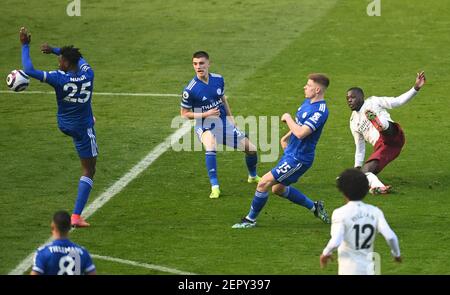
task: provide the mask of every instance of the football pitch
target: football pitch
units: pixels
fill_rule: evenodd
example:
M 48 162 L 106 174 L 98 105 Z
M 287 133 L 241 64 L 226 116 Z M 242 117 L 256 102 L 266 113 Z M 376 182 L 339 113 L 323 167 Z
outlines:
M 318 145 L 314 165 L 294 186 L 315 200 L 324 199 L 328 213 L 344 204 L 335 186 L 335 178 L 343 170 L 354 165 L 354 143 L 349 128 L 350 111 L 345 100 L 346 90 L 353 86 L 362 86 L 367 96 L 397 96 L 410 89 L 419 70 L 427 72 L 427 83 L 413 101 L 389 113 L 405 130 L 406 144 L 400 156 L 379 175 L 381 179 L 395 188 L 395 192 L 387 196 L 367 196 L 365 201 L 381 208 L 399 239 L 404 263 L 395 265 L 383 238 L 378 234 L 375 249 L 381 256 L 381 273 L 386 274 L 450 274 L 450 214 L 448 87 L 450 76 L 450 5 L 449 1 L 381 0 L 381 16 L 367 16 L 368 0 L 307 0 L 153 1 L 81 0 L 81 16 L 69 17 L 66 12 L 67 1 L 2 1 L 0 8 L 0 76 L 22 67 L 18 31 L 24 25 L 33 33 L 30 52 L 35 68 L 49 71 L 57 68 L 57 57 L 40 54 L 39 45 L 45 42 L 57 46 L 72 44 L 79 48 L 96 73 L 93 103 L 99 152 L 94 186 L 88 205 L 110 188 L 178 129 L 171 126 L 172 119 L 179 114 L 181 92 L 194 75 L 191 63 L 192 52 L 206 50 L 211 56 L 211 71 L 224 75 L 230 105 L 234 116 L 280 116 L 286 112 L 294 115 L 303 98 L 303 86 L 309 73 L 322 72 L 329 75 L 331 83 L 326 96 L 330 114 Z M 210 187 L 205 167 L 203 151 L 175 151 L 170 148 L 159 151 L 149 166 L 133 178 L 88 218 L 91 228 L 72 231 L 71 239 L 91 251 L 98 274 L 337 274 L 337 262 L 322 270 L 319 266 L 319 255 L 329 239 L 330 226 L 322 223 L 306 210 L 272 194 L 254 229 L 237 230 L 230 227 L 247 213 L 256 187 L 248 182 L 243 152 L 218 151 L 218 172 L 222 193 L 218 200 L 209 200 Z M 48 85 L 33 80 L 24 94 L 9 93 L 5 83 L 0 83 L 0 154 L 3 167 L 0 171 L 0 274 L 8 274 L 50 236 L 50 219 L 55 210 L 72 210 L 80 174 L 79 161 L 71 140 L 57 129 L 55 96 Z M 258 174 L 262 175 L 275 166 L 275 161 L 259 163 Z M 280 136 L 288 131 L 287 127 L 280 123 Z M 373 148 L 367 145 L 366 158 Z

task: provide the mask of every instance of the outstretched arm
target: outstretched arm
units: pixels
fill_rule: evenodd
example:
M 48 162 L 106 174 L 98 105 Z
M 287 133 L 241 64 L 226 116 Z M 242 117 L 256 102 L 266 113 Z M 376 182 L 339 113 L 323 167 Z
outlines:
M 42 53 L 46 54 L 50 54 L 52 53 L 59 56 L 61 53 L 61 49 L 57 47 L 51 47 L 51 46 L 47 44 L 49 43 L 45 43 L 41 45 L 41 49 Z
M 19 35 L 20 41 L 22 44 L 22 63 L 24 72 L 28 75 L 41 81 L 43 81 L 44 77 L 44 73 L 43 71 L 35 70 L 32 63 L 29 52 L 29 44 L 31 41 L 31 34 L 29 34 L 26 28 L 23 26 L 20 30 Z
M 395 108 L 401 106 L 405 104 L 413 98 L 423 86 L 426 82 L 426 78 L 424 72 L 425 71 L 422 71 L 418 73 L 417 74 L 416 80 L 414 86 L 410 90 L 403 94 L 397 97 L 395 97 L 389 100 L 391 107 L 391 108 Z

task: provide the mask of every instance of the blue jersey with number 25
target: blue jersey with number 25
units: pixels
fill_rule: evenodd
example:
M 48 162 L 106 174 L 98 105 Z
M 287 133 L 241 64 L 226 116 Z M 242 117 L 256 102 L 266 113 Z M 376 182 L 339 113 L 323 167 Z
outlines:
M 54 87 L 56 95 L 58 107 L 58 111 L 57 115 L 58 119 L 58 124 L 60 128 L 71 129 L 83 127 L 88 128 L 92 127 L 94 124 L 91 102 L 94 78 L 94 72 L 88 63 L 82 58 L 80 58 L 77 72 L 66 72 L 58 70 L 57 71 L 43 72 L 44 76 L 41 82 L 45 82 Z

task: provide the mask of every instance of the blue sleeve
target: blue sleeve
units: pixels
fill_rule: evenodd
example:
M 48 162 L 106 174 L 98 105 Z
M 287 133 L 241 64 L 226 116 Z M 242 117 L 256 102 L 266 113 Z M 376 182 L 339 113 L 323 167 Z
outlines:
M 39 70 L 35 70 L 32 63 L 29 52 L 29 45 L 27 44 L 23 44 L 22 47 L 22 63 L 24 72 L 28 75 L 41 81 L 45 80 L 44 79 L 44 72 Z
M 41 274 L 44 274 L 45 272 L 45 261 L 43 251 L 41 251 L 37 250 L 35 255 L 33 264 L 32 269 L 32 270 Z
M 78 65 L 79 71 L 80 71 L 84 72 L 87 77 L 92 79 L 94 75 L 94 73 L 92 69 L 85 59 L 82 56 L 79 60 Z
M 61 54 L 61 49 L 56 47 L 54 48 L 52 48 L 52 53 L 58 56 Z
M 82 249 L 85 251 L 84 260 L 84 269 L 81 271 L 85 274 L 90 273 L 96 270 L 96 268 L 92 261 L 92 259 L 89 253 L 86 249 Z
M 186 88 L 185 88 L 182 94 L 182 97 L 180 105 L 183 108 L 187 109 L 191 109 L 193 108 L 192 101 L 192 93 Z
M 317 110 L 313 113 L 305 120 L 304 125 L 306 125 L 312 129 L 314 133 L 314 131 L 315 131 L 325 124 L 328 115 L 327 112 L 326 112 L 319 110 Z

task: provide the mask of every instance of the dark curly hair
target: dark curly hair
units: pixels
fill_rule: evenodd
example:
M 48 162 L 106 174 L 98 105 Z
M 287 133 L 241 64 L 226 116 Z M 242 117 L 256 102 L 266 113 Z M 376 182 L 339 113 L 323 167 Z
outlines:
M 79 61 L 82 56 L 79 50 L 79 48 L 74 48 L 73 45 L 69 45 L 71 46 L 65 46 L 61 48 L 61 56 L 66 60 L 72 65 L 77 65 Z
M 338 189 L 351 201 L 358 201 L 363 199 L 368 192 L 369 188 L 369 184 L 366 175 L 358 169 L 348 169 L 343 172 L 340 175 L 336 180 Z

